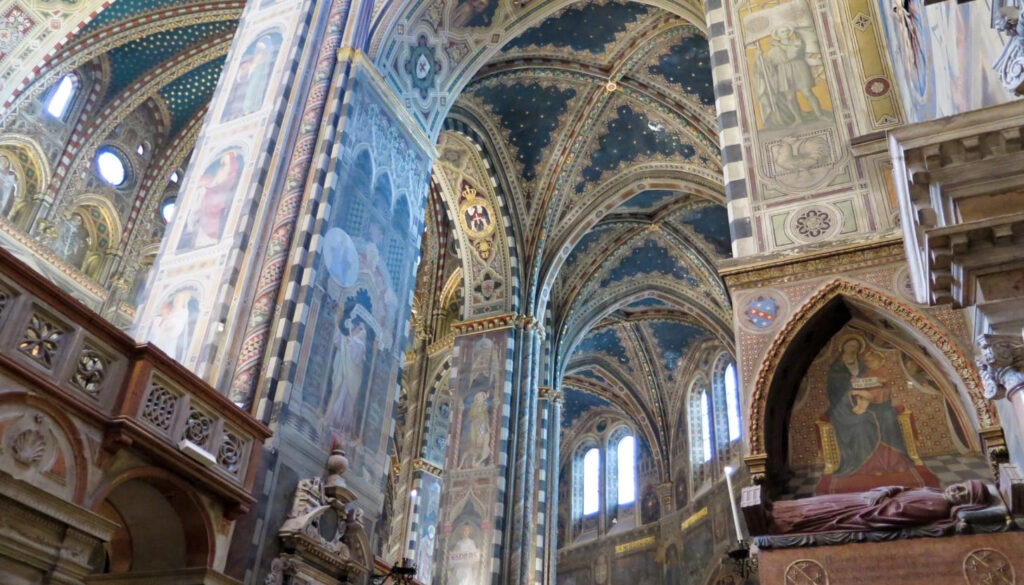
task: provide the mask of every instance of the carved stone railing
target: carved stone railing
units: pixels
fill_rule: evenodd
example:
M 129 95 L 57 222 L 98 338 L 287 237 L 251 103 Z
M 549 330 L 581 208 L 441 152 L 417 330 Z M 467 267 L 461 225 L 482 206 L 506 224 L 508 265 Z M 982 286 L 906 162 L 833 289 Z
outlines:
M 104 455 L 109 457 L 121 449 L 130 449 L 153 463 L 177 474 L 210 495 L 221 500 L 228 518 L 243 512 L 255 501 L 251 493 L 259 447 L 270 431 L 198 377 L 151 345 L 138 343 L 9 254 L 0 249 L 0 374 L 60 404 L 69 413 L 102 430 Z
M 977 307 L 980 316 L 979 329 L 1019 333 L 1024 322 L 1024 293 L 1013 284 L 1024 275 L 1024 160 L 1024 102 L 1015 102 L 948 118 L 898 128 L 889 134 L 889 146 L 894 166 L 895 183 L 899 194 L 902 226 L 917 300 L 925 304 L 953 303 L 957 307 Z

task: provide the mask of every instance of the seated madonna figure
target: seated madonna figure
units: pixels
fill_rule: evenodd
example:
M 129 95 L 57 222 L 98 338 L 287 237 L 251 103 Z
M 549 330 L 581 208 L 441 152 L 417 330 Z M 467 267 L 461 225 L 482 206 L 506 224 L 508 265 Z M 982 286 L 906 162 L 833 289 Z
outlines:
M 944 490 L 932 488 L 908 488 L 899 486 L 879 487 L 865 492 L 827 495 L 789 501 L 778 501 L 771 504 L 770 519 L 770 532 L 774 534 L 786 534 L 888 530 L 897 530 L 907 528 L 921 528 L 923 533 L 936 536 L 952 533 L 963 517 L 963 513 L 981 510 L 995 504 L 985 484 L 977 479 L 950 485 Z

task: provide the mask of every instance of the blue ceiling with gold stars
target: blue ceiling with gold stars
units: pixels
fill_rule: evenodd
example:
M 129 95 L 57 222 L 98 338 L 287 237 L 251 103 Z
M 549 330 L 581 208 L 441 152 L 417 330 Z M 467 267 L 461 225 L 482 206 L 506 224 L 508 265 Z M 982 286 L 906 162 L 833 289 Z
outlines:
M 190 71 L 162 88 L 159 93 L 164 99 L 171 114 L 171 135 L 177 134 L 199 109 L 209 102 L 218 81 L 225 62 L 226 57 L 219 57 Z
M 552 47 L 577 51 L 586 51 L 596 55 L 605 51 L 606 46 L 615 41 L 617 36 L 626 30 L 628 26 L 647 14 L 652 10 L 649 6 L 635 2 L 603 1 L 592 1 L 571 6 L 553 17 L 549 18 L 539 25 L 524 32 L 505 46 L 505 51 L 535 47 Z
M 527 182 L 536 178 L 537 166 L 541 163 L 543 149 L 549 145 L 559 125 L 559 118 L 568 111 L 569 102 L 578 94 L 573 87 L 562 89 L 557 86 L 518 82 L 505 85 L 482 85 L 472 90 L 474 94 L 488 105 L 502 127 L 509 132 L 509 144 L 515 151 L 516 160 L 522 165 L 522 176 Z
M 106 93 L 105 101 L 111 100 L 148 71 L 172 58 L 204 40 L 233 31 L 237 26 L 237 20 L 197 24 L 168 31 L 161 32 L 130 42 L 115 48 L 108 52 L 111 70 L 111 80 Z
M 103 10 L 83 28 L 82 34 L 87 34 L 100 29 L 106 26 L 138 15 L 147 12 L 161 9 L 176 5 L 189 3 L 194 0 L 120 0 L 111 3 L 108 7 Z
M 648 73 L 659 75 L 667 81 L 683 91 L 698 96 L 700 103 L 709 106 L 714 105 L 714 94 L 710 63 L 709 45 L 705 38 L 695 34 L 691 36 L 685 36 L 677 43 L 672 45 L 667 52 L 659 56 L 657 64 L 648 66 Z
M 468 121 L 494 151 L 490 159 L 501 184 L 508 186 L 510 222 L 518 231 L 517 254 L 530 266 L 550 267 L 555 275 L 525 275 L 548 283 L 554 324 L 556 370 L 563 373 L 566 396 L 563 425 L 569 427 L 591 408 L 613 406 L 633 419 L 642 436 L 667 436 L 679 387 L 678 372 L 709 344 L 724 343 L 731 323 L 730 300 L 714 265 L 731 254 L 728 219 L 720 189 L 721 168 L 708 42 L 694 24 L 650 4 L 617 0 L 580 0 L 508 42 L 467 86 L 455 104 L 460 124 Z M 627 192 L 623 177 L 638 177 Z M 671 182 L 657 174 L 671 168 Z

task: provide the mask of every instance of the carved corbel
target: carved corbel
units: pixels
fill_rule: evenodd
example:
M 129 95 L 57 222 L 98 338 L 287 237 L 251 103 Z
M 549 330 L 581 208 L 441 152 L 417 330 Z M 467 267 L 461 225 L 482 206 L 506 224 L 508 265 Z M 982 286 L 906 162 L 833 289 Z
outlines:
M 1024 94 L 1024 25 L 1020 18 L 1020 8 L 1004 1 L 997 1 L 992 3 L 992 21 L 993 27 L 1007 35 L 1008 39 L 1003 51 L 993 67 L 996 71 L 1004 87 L 1018 96 Z
M 983 334 L 978 337 L 977 342 L 979 356 L 976 362 L 983 382 L 985 397 L 991 400 L 1011 397 L 1015 392 L 1024 389 L 1024 344 L 1019 336 L 1011 335 Z

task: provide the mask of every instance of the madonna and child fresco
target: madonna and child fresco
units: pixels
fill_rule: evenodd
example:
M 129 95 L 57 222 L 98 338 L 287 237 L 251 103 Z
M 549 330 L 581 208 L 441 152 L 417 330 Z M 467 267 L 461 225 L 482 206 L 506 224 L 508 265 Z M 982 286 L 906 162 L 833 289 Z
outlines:
M 790 466 L 796 474 L 820 474 L 814 493 L 818 495 L 859 492 L 882 486 L 939 487 L 941 482 L 922 459 L 939 455 L 965 455 L 971 450 L 961 409 L 948 398 L 955 393 L 928 374 L 918 359 L 872 332 L 848 325 L 822 350 L 810 367 L 797 395 L 790 426 Z

